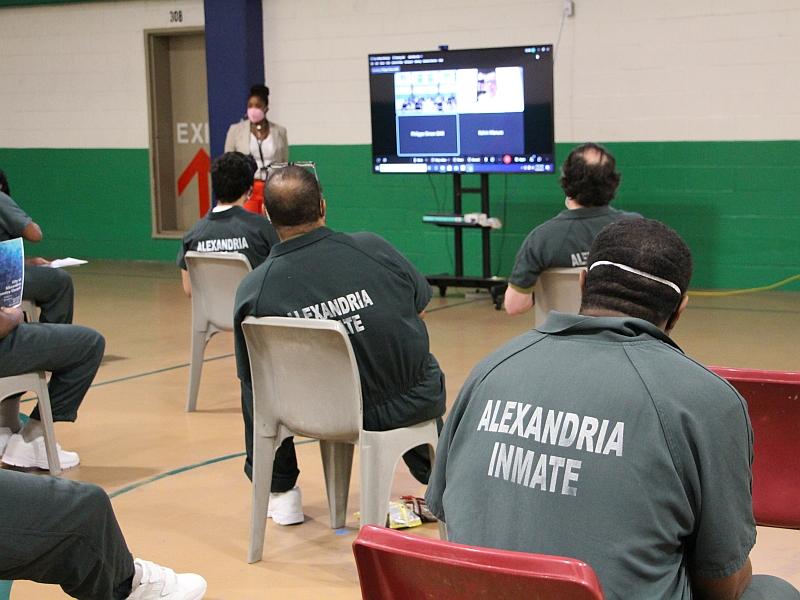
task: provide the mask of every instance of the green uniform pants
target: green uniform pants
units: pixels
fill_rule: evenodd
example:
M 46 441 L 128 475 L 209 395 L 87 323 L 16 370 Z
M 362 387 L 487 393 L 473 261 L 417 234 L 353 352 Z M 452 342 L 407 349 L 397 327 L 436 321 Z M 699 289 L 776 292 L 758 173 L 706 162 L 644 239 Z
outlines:
M 65 270 L 39 266 L 25 266 L 23 299 L 35 302 L 40 308 L 39 322 L 47 323 L 71 324 L 73 319 L 74 295 L 73 283 L 69 274 Z
M 108 495 L 97 486 L 50 477 L 0 470 L 0 579 L 26 580 L 59 585 L 71 596 L 82 600 L 122 600 L 130 594 L 134 570 L 133 560 L 117 522 Z
M 12 376 L 37 371 L 52 371 L 48 386 L 54 421 L 75 421 L 79 407 L 96 374 L 104 353 L 105 339 L 97 332 L 88 328 L 72 325 L 33 323 L 23 323 L 8 335 L 0 340 L 0 377 Z M 39 420 L 38 406 L 29 416 Z

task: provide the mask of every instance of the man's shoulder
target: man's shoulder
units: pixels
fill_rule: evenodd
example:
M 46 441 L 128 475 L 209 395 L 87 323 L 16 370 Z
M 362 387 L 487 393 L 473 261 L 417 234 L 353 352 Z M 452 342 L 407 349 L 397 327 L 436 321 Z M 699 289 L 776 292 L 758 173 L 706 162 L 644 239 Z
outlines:
M 626 211 L 619 209 L 609 207 L 609 214 L 614 220 L 629 219 L 640 219 L 644 216 L 637 212 L 630 211 Z
M 8 195 L 0 191 L 0 208 L 10 208 L 15 210 L 22 211 L 21 207 Z
M 697 415 L 703 418 L 713 419 L 725 414 L 738 418 L 740 413 L 746 414 L 746 403 L 739 393 L 726 381 L 695 360 L 676 349 L 664 343 L 655 341 L 651 343 L 628 345 L 627 354 L 649 391 L 654 403 L 665 413 L 671 413 L 678 419 L 687 414 Z
M 522 353 L 530 351 L 540 342 L 546 338 L 547 334 L 541 332 L 534 329 L 524 333 L 512 339 L 499 348 L 489 354 L 475 366 L 470 377 L 479 382 L 489 376 L 500 365 Z

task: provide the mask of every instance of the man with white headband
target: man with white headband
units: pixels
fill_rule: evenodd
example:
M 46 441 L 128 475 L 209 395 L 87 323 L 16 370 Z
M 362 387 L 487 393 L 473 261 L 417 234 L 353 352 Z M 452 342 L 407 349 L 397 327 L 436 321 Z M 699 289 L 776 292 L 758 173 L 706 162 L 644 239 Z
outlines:
M 426 499 L 434 514 L 446 522 L 450 541 L 482 546 L 571 557 L 583 560 L 595 569 L 607 599 L 745 599 L 798 600 L 800 593 L 783 580 L 763 575 L 753 576 L 749 556 L 756 537 L 751 494 L 753 436 L 745 402 L 731 386 L 683 354 L 669 336 L 686 305 L 692 266 L 691 252 L 677 233 L 653 219 L 621 220 L 605 227 L 593 242 L 583 278 L 582 306 L 579 316 L 552 312 L 542 326 L 509 342 L 478 365 L 468 377 L 442 431 Z
M 566 196 L 565 207 L 559 214 L 538 226 L 527 236 L 518 252 L 504 300 L 504 308 L 509 315 L 521 314 L 531 309 L 535 301 L 533 294 L 535 284 L 540 274 L 547 269 L 585 266 L 590 246 L 600 230 L 608 224 L 624 218 L 637 218 L 641 215 L 612 208 L 610 204 L 614 198 L 621 179 L 613 155 L 603 147 L 589 142 L 573 148 L 562 167 L 560 185 Z

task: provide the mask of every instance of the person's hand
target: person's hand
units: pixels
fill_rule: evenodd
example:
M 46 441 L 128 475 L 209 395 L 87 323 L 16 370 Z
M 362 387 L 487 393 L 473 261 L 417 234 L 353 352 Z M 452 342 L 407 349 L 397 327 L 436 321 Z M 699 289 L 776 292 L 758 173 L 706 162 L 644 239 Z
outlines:
M 45 259 L 41 257 L 33 257 L 26 260 L 26 263 L 33 266 L 49 266 L 51 261 Z

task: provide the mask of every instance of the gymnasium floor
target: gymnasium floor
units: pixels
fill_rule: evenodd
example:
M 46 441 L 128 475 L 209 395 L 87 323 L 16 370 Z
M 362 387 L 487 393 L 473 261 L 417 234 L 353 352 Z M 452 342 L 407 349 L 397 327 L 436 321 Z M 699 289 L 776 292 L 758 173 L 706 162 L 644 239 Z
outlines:
M 57 426 L 60 444 L 80 452 L 83 465 L 64 476 L 102 485 L 114 498 L 115 510 L 134 554 L 182 570 L 194 570 L 208 579 L 208 600 L 252 600 L 264 598 L 359 598 L 357 576 L 350 549 L 357 532 L 358 480 L 353 478 L 347 528 L 330 530 L 317 443 L 304 439 L 298 447 L 306 523 L 289 529 L 269 525 L 263 563 L 246 564 L 249 512 L 249 484 L 242 472 L 242 425 L 231 334 L 220 334 L 209 343 L 197 413 L 184 413 L 191 309 L 189 300 L 183 296 L 177 270 L 169 265 L 97 262 L 72 270 L 77 290 L 76 322 L 99 329 L 107 339 L 107 357 L 75 423 Z M 685 351 L 706 364 L 781 370 L 799 370 L 800 293 L 774 292 L 738 297 L 693 299 L 674 337 Z M 446 372 L 451 403 L 471 366 L 491 350 L 531 326 L 532 315 L 512 318 L 493 309 L 489 300 L 454 296 L 432 301 L 427 319 L 433 350 Z M 800 588 L 800 532 L 761 528 L 753 556 L 754 570 L 782 576 Z M 67 598 L 57 587 L 15 582 L 11 600 L 43 600 Z M 395 480 L 393 496 L 424 491 L 401 466 Z M 423 535 L 436 535 L 434 525 L 413 530 Z

